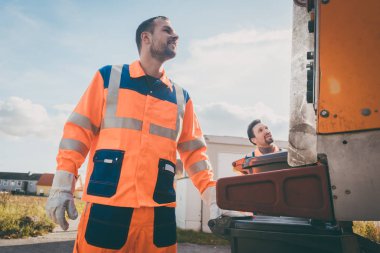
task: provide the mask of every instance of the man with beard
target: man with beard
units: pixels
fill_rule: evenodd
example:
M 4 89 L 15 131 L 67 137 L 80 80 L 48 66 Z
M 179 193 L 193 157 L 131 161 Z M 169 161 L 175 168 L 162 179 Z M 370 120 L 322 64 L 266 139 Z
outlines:
M 136 41 L 140 59 L 130 64 L 106 66 L 97 71 L 93 80 L 66 123 L 57 158 L 57 169 L 46 208 L 48 215 L 65 230 L 69 227 L 65 217 L 66 211 L 72 220 L 78 216 L 73 199 L 74 187 L 79 168 L 89 153 L 89 160 L 83 198 L 87 203 L 80 220 L 74 252 L 122 252 L 149 253 L 162 252 L 169 253 L 176 252 L 176 227 L 175 212 L 176 198 L 174 186 L 176 155 L 178 151 L 188 175 L 201 194 L 203 200 L 210 208 L 211 219 L 218 214 L 215 198 L 215 184 L 210 163 L 206 154 L 206 146 L 201 129 L 193 109 L 193 104 L 187 92 L 167 77 L 163 67 L 164 62 L 175 57 L 178 38 L 167 17 L 159 16 L 142 22 L 136 32 Z
M 269 129 L 266 125 L 262 123 L 260 119 L 256 119 L 250 123 L 247 130 L 247 133 L 249 141 L 256 146 L 255 150 L 250 154 L 248 154 L 243 158 L 233 162 L 233 171 L 240 175 L 244 175 L 249 173 L 243 169 L 243 165 L 246 164 L 246 160 L 253 157 L 261 156 L 265 154 L 273 153 L 281 151 L 281 149 L 273 143 L 274 141 L 271 133 Z
M 256 119 L 250 123 L 248 127 L 247 132 L 249 140 L 252 144 L 256 145 L 256 148 L 252 154 L 252 156 L 259 156 L 280 151 L 280 148 L 276 146 L 273 142 L 274 142 L 271 132 L 268 127 L 268 126 L 262 123 L 260 119 Z

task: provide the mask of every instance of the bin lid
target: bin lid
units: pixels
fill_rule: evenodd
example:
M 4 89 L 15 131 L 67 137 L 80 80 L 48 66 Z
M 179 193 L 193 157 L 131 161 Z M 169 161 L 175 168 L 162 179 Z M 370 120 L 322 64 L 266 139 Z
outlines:
M 310 234 L 331 234 L 335 235 L 342 234 L 341 229 L 329 222 L 315 222 L 311 219 L 296 217 L 275 216 L 257 215 L 251 220 L 235 220 L 233 225 L 235 229 L 268 231 L 277 232 L 295 233 Z

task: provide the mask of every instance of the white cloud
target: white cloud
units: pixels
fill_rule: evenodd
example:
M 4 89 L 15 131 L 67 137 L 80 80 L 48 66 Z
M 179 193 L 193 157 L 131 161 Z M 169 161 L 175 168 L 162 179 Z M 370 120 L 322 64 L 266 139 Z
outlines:
M 241 136 L 246 136 L 246 128 L 253 119 L 260 118 L 270 127 L 276 139 L 286 140 L 288 133 L 290 69 L 291 47 L 291 30 L 267 30 L 243 29 L 230 33 L 224 33 L 201 40 L 192 41 L 190 47 L 190 57 L 184 62 L 178 64 L 170 71 L 173 75 L 173 79 L 189 91 L 191 97 L 194 101 L 201 125 L 206 134 Z
M 190 56 L 184 63 L 179 63 L 170 71 L 173 75 L 173 79 L 188 90 L 195 103 L 200 105 L 225 102 L 239 106 L 251 106 L 260 102 L 271 106 L 277 114 L 288 114 L 289 108 L 290 63 L 291 53 L 291 30 L 260 31 L 255 29 L 245 29 L 234 32 L 221 34 L 201 40 L 193 41 L 190 47 Z
M 69 105 L 60 105 L 54 106 L 56 111 L 53 115 L 49 115 L 45 107 L 39 104 L 33 103 L 31 100 L 18 97 L 10 97 L 4 101 L 0 100 L 0 134 L 4 136 L 15 138 L 33 136 L 54 140 L 54 141 L 61 136 L 60 135 L 63 125 L 69 114 Z
M 75 105 L 71 104 L 61 104 L 59 105 L 54 105 L 53 108 L 59 111 L 64 112 L 71 113 L 74 109 Z
M 276 114 L 272 108 L 262 103 L 257 103 L 253 106 L 245 107 L 234 104 L 230 104 L 223 102 L 219 103 L 210 103 L 203 106 L 196 106 L 196 111 L 204 133 L 207 134 L 231 136 L 240 136 L 245 137 L 248 124 L 255 119 L 261 119 L 271 130 L 274 137 L 278 140 L 287 140 L 288 130 L 288 118 L 282 115 Z
M 207 47 L 212 47 L 231 44 L 239 45 L 246 44 L 251 44 L 263 42 L 265 43 L 272 42 L 280 41 L 280 42 L 284 40 L 289 39 L 290 34 L 290 30 L 282 30 L 268 31 L 260 32 L 254 29 L 245 29 L 231 33 L 222 33 L 213 37 L 208 38 L 203 40 L 195 41 L 193 42 L 192 47 L 193 50 L 198 48 Z

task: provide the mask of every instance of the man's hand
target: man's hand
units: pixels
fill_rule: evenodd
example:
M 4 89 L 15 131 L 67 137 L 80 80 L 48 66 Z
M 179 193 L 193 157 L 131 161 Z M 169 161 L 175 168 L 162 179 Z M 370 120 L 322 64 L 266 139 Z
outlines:
M 210 206 L 210 219 L 215 219 L 222 216 L 227 217 L 253 217 L 253 213 L 240 211 L 231 210 L 227 210 L 219 208 L 215 203 Z
M 73 193 L 75 189 L 75 184 L 76 180 L 74 175 L 66 171 L 61 170 L 57 170 L 56 174 L 55 174 L 51 191 L 45 207 L 48 216 L 56 223 L 60 225 L 63 230 L 67 230 L 69 226 L 68 222 L 65 218 L 65 210 L 68 214 L 68 217 L 73 220 L 77 218 L 78 214 L 75 206 L 74 201 Z

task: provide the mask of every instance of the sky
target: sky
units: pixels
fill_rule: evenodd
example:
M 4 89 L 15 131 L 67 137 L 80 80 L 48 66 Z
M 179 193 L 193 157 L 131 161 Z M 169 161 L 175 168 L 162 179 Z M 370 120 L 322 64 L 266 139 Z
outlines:
M 221 0 L 197 1 L 172 0 L 138 1 L 56 0 L 16 1 L 0 0 L 0 171 L 54 173 L 56 166 L 55 158 L 65 122 L 97 70 L 104 65 L 130 63 L 139 58 L 135 43 L 135 30 L 141 22 L 153 16 L 162 15 L 169 17 L 173 27 L 180 37 L 176 58 L 165 63 L 164 67 L 169 77 L 188 91 L 195 105 L 195 109 L 204 133 L 211 135 L 246 137 L 246 127 L 253 119 L 260 118 L 269 126 L 275 139 L 287 140 L 289 120 L 289 102 L 292 8 L 293 0 L 263 0 L 229 1 Z

